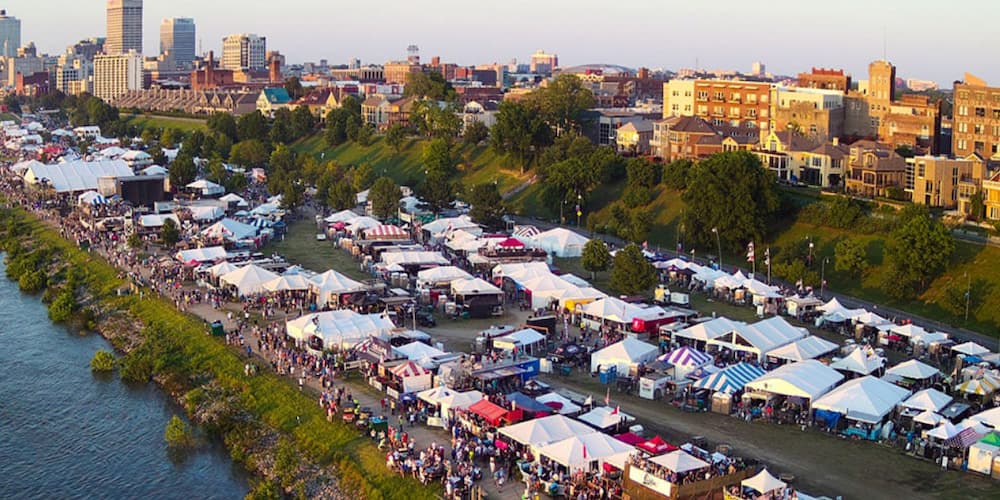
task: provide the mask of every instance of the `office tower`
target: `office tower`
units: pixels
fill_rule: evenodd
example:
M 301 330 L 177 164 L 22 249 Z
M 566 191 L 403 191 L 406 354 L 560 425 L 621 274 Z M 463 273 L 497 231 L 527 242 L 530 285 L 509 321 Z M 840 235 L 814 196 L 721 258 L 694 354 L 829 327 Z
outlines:
M 222 64 L 224 69 L 239 70 L 262 70 L 267 68 L 266 47 L 266 38 L 253 34 L 234 34 L 223 38 L 223 51 Z
M 21 24 L 20 20 L 12 16 L 8 16 L 5 10 L 0 10 L 0 56 L 9 57 L 16 57 L 17 51 L 21 44 Z
M 141 56 L 143 43 L 142 36 L 142 18 L 143 4 L 142 0 L 107 0 L 107 37 L 105 45 L 105 52 L 112 55 L 126 53 L 133 50 Z
M 173 63 L 176 68 L 190 68 L 196 56 L 196 27 L 193 19 L 187 18 L 169 18 L 162 21 L 160 28 L 160 42 L 159 53 L 162 55 L 166 54 Z
M 93 67 L 94 89 L 94 95 L 108 103 L 130 90 L 141 90 L 143 86 L 143 56 L 133 51 L 123 54 L 112 55 L 102 54 L 95 56 Z

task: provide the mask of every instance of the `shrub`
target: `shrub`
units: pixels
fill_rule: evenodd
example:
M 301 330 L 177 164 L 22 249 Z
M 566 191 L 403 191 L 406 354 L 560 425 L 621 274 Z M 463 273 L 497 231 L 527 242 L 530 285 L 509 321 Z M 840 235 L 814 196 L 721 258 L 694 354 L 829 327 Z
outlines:
M 72 290 L 64 288 L 56 297 L 49 307 L 48 311 L 51 320 L 57 323 L 65 322 L 70 318 L 78 306 Z
M 164 438 L 170 448 L 181 448 L 190 447 L 194 441 L 192 432 L 189 426 L 177 416 L 175 414 L 168 422 L 165 427 Z
M 111 352 L 103 350 L 98 350 L 93 357 L 90 363 L 91 371 L 100 372 L 109 372 L 113 370 L 116 362 L 114 355 Z
M 21 275 L 18 281 L 20 289 L 28 293 L 36 293 L 42 290 L 47 285 L 47 277 L 45 272 L 37 269 L 36 271 L 28 272 Z

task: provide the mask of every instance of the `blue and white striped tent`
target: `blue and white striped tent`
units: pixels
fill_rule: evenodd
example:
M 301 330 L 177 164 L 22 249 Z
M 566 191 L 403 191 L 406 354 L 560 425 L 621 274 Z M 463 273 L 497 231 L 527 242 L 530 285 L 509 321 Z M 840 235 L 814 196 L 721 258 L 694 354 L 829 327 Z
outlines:
M 264 228 L 271 227 L 273 224 L 273 222 L 267 219 L 261 218 L 254 218 L 246 222 L 250 225 L 255 227 L 259 229 Z
M 659 360 L 669 363 L 675 366 L 701 366 L 712 361 L 713 358 L 709 355 L 698 350 L 686 346 L 678 348 L 671 352 L 659 358 Z
M 696 382 L 693 386 L 698 389 L 706 389 L 715 392 L 735 393 L 743 389 L 746 384 L 765 374 L 765 370 L 749 363 L 741 362 L 702 379 Z

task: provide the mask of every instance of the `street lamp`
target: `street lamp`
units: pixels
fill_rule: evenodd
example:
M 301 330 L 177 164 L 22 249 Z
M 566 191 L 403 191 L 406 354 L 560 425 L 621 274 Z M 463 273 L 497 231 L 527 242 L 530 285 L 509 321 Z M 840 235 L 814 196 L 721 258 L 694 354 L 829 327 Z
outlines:
M 582 212 L 581 204 L 582 206 L 582 196 L 578 192 L 576 209 L 577 221 L 577 226 L 579 229 L 580 225 Z
M 813 261 L 813 257 L 814 243 L 811 239 L 811 236 L 808 237 L 809 241 L 809 246 L 808 263 L 810 267 Z
M 713 226 L 712 231 L 716 235 L 718 251 L 718 255 L 719 269 L 723 271 L 723 265 L 721 247 L 721 241 L 718 228 Z
M 821 268 L 821 290 L 820 297 L 824 299 L 825 291 L 825 266 L 830 258 L 824 257 Z

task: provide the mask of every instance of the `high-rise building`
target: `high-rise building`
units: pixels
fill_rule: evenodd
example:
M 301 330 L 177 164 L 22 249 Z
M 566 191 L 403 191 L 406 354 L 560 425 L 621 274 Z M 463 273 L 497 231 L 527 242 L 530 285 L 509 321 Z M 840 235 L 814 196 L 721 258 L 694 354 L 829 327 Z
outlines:
M 160 41 L 159 54 L 167 56 L 168 60 L 172 62 L 175 68 L 190 68 L 196 56 L 196 28 L 193 18 L 169 18 L 163 20 L 160 27 Z
M 532 73 L 551 74 L 554 69 L 558 67 L 558 56 L 554 54 L 547 54 L 542 50 L 538 50 L 530 57 L 530 70 Z
M 143 0 L 107 0 L 107 38 L 105 44 L 105 53 L 111 55 L 122 54 L 133 51 L 141 55 L 143 47 L 142 23 L 143 17 Z
M 17 51 L 21 44 L 21 24 L 20 20 L 12 16 L 8 16 L 5 10 L 0 10 L 0 56 L 7 57 L 16 57 Z
M 963 81 L 954 83 L 954 99 L 952 133 L 952 153 L 957 157 L 964 157 L 976 153 L 985 158 L 992 158 L 1000 154 L 1000 87 L 991 87 L 983 80 L 966 72 Z
M 101 54 L 95 56 L 93 77 L 94 83 L 94 95 L 107 102 L 111 102 L 119 96 L 130 90 L 141 90 L 143 86 L 143 56 L 133 50 L 128 53 L 115 55 Z
M 263 70 L 267 68 L 267 62 L 266 37 L 262 37 L 255 34 L 244 34 L 229 35 L 223 39 L 223 51 L 222 64 L 223 68 L 233 70 Z

